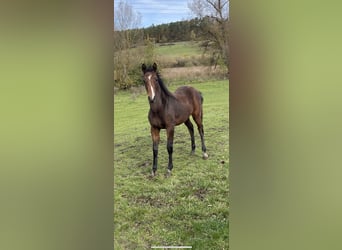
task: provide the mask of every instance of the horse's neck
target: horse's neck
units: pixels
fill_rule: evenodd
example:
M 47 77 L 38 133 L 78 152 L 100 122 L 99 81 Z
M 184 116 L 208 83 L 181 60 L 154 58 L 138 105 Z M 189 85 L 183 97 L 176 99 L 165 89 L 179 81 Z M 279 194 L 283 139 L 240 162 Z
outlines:
M 150 104 L 150 109 L 154 112 L 159 112 L 165 109 L 165 107 L 171 97 L 165 93 L 164 92 L 162 89 L 158 89 L 160 90 L 156 93 L 156 98 L 155 102 L 151 103 Z

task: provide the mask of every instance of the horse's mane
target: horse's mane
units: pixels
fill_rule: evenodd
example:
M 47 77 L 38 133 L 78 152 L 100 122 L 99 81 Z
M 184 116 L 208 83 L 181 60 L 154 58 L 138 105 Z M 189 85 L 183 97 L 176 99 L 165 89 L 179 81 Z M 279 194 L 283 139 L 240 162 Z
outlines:
M 168 90 L 166 86 L 163 82 L 158 72 L 157 71 L 157 76 L 158 82 L 162 90 L 167 96 L 174 97 L 174 95 Z

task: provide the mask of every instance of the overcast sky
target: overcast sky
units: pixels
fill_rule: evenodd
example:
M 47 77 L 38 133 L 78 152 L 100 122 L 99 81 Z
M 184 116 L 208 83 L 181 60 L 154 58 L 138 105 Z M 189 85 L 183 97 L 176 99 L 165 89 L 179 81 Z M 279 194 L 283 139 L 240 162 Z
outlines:
M 125 0 L 132 7 L 135 12 L 139 12 L 142 16 L 141 25 L 140 27 L 148 27 L 153 24 L 155 25 L 190 19 L 192 16 L 187 4 L 189 0 Z M 120 1 L 115 1 L 115 6 Z

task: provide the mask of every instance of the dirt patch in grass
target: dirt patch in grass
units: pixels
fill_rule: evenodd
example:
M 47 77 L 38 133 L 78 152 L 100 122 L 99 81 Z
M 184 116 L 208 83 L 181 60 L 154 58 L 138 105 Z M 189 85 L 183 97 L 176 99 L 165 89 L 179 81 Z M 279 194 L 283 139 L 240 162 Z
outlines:
M 207 191 L 207 189 L 205 188 L 201 188 L 197 190 L 194 192 L 194 194 L 199 200 L 203 201 L 206 195 Z

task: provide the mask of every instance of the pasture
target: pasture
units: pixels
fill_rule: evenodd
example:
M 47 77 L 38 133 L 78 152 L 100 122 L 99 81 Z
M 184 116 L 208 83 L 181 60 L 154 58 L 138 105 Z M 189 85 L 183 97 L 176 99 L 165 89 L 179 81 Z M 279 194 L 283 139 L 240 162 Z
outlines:
M 186 41 L 188 42 L 182 42 L 170 43 L 156 46 L 156 53 L 157 55 L 168 56 L 191 56 L 203 54 L 197 42 L 192 42 Z
M 144 87 L 129 91 L 118 91 L 114 97 L 114 249 L 149 249 L 153 246 L 192 246 L 192 249 L 228 249 L 229 223 L 228 217 L 229 213 L 229 135 L 229 121 L 228 117 L 229 107 L 229 85 L 228 80 L 188 84 L 202 92 L 204 99 L 203 107 L 204 111 L 204 131 L 207 149 L 209 157 L 206 161 L 202 159 L 199 134 L 194 122 L 195 129 L 196 151 L 194 155 L 190 155 L 191 147 L 190 136 L 185 125 L 176 126 L 175 130 L 173 160 L 174 167 L 171 177 L 165 178 L 168 159 L 168 154 L 166 148 L 166 131 L 161 129 L 159 149 L 157 177 L 151 178 L 152 160 L 152 141 L 150 133 L 150 127 L 147 117 L 149 106 L 146 93 Z M 173 92 L 180 84 L 170 86 L 169 90 Z
M 189 82 L 194 82 L 214 80 L 221 80 L 227 78 L 227 71 L 226 67 L 217 66 L 216 68 L 210 65 L 210 55 L 204 54 L 199 42 L 194 42 L 188 41 L 186 42 L 179 42 L 160 45 L 161 44 L 155 46 L 156 61 L 158 65 L 162 65 L 160 72 L 164 80 L 169 83 L 180 82 L 180 83 Z
M 155 57 L 157 64 L 163 66 L 162 68 L 187 67 L 204 66 L 209 67 L 211 59 L 209 54 L 203 54 L 203 47 L 202 49 L 199 42 L 186 41 L 188 42 L 181 42 L 162 44 L 155 45 Z

